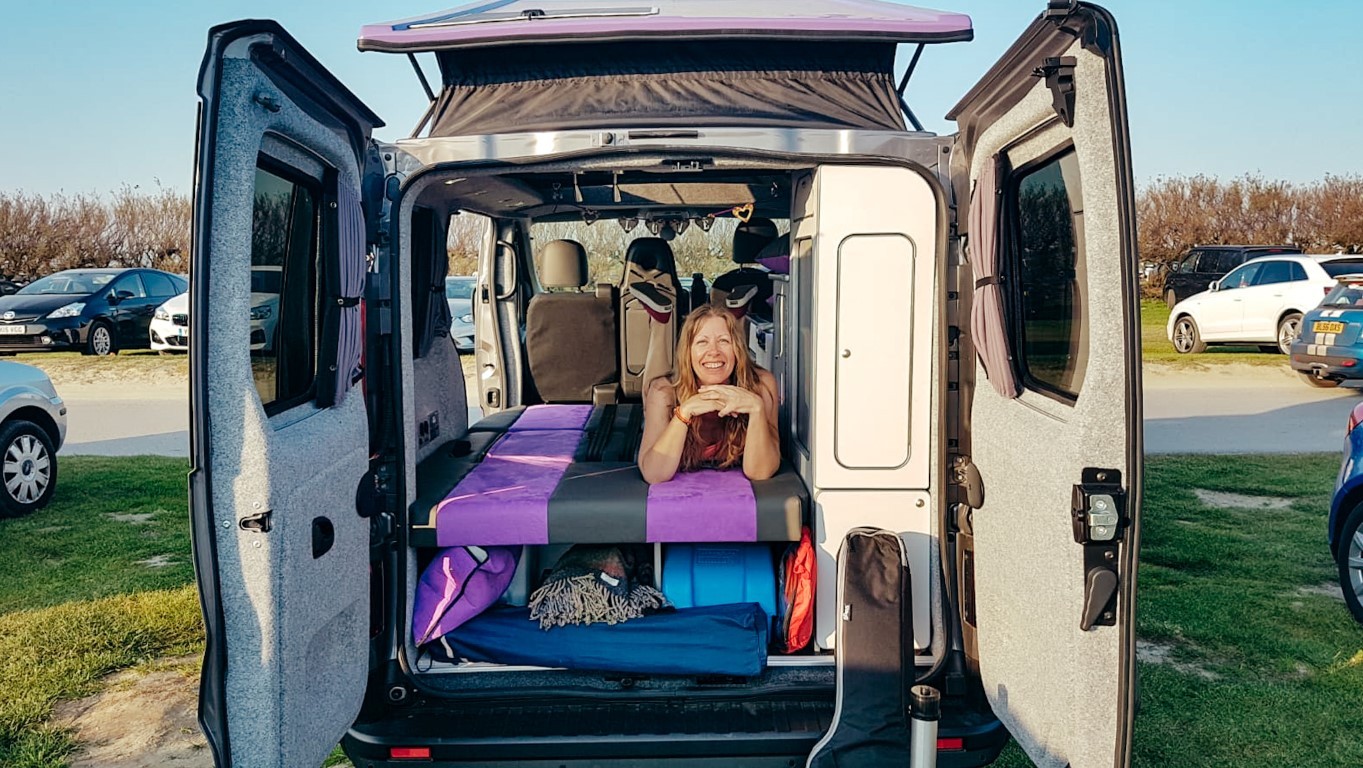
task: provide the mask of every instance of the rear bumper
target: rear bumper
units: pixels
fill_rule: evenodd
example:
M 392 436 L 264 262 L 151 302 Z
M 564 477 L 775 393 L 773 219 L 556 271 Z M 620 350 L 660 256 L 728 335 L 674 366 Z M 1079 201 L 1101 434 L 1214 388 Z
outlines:
M 1291 346 L 1290 363 L 1293 370 L 1322 378 L 1337 379 L 1348 379 L 1363 378 L 1363 350 L 1352 347 L 1326 346 L 1299 342 Z
M 391 711 L 385 720 L 354 725 L 341 742 L 348 757 L 358 765 L 392 767 L 405 766 L 589 768 L 728 766 L 785 768 L 803 763 L 832 720 L 832 701 L 783 702 L 769 712 L 761 701 L 739 701 L 646 703 L 604 702 L 598 699 L 573 705 L 482 706 L 418 705 Z M 938 765 L 942 768 L 970 768 L 994 762 L 1010 737 L 996 717 L 956 707 L 944 709 L 939 726 L 939 744 L 951 747 L 939 750 Z M 726 732 L 712 732 L 718 722 L 725 725 Z M 632 730 L 629 734 L 612 734 L 612 730 Z

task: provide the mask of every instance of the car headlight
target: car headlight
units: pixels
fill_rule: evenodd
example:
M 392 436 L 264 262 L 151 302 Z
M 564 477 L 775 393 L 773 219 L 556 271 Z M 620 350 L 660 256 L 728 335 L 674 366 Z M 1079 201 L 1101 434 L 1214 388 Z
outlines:
M 163 308 L 158 308 L 155 312 L 154 316 L 156 320 L 169 321 L 170 319 L 170 314 Z
M 79 316 L 83 310 L 85 305 L 83 302 L 74 302 L 63 306 L 53 311 L 46 316 L 50 319 L 55 319 Z
M 257 320 L 264 320 L 270 318 L 272 315 L 272 307 L 267 305 L 254 307 L 250 310 L 250 319 L 254 321 Z
M 471 313 L 458 316 L 457 320 L 461 323 L 471 324 L 473 321 L 473 317 Z

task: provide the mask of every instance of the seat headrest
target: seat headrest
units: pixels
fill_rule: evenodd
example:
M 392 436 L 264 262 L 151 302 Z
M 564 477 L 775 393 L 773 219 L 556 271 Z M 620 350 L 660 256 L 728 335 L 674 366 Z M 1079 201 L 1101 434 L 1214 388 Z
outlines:
M 675 274 L 676 270 L 673 253 L 668 243 L 660 238 L 651 237 L 634 239 L 628 246 L 626 253 L 626 262 L 647 270 L 656 270 L 670 274 Z
M 760 251 L 779 236 L 776 225 L 770 219 L 759 217 L 753 217 L 749 221 L 738 224 L 733 236 L 732 259 L 735 263 L 743 264 L 755 262 Z
M 547 243 L 542 250 L 541 283 L 545 288 L 579 288 L 587 284 L 588 269 L 585 248 L 578 242 L 571 240 L 557 240 Z
M 789 274 L 790 239 L 788 234 L 779 237 L 762 249 L 756 256 L 756 261 L 771 272 L 777 274 Z

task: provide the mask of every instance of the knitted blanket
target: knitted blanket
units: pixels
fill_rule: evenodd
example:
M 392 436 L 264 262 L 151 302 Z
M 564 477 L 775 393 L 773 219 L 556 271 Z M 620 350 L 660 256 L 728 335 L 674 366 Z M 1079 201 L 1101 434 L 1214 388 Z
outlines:
M 673 607 L 665 596 L 655 588 L 651 560 L 637 554 L 630 547 L 575 545 L 559 559 L 542 586 L 533 593 L 529 603 L 531 619 L 538 620 L 541 628 L 546 630 L 558 626 L 604 623 L 611 625 Z

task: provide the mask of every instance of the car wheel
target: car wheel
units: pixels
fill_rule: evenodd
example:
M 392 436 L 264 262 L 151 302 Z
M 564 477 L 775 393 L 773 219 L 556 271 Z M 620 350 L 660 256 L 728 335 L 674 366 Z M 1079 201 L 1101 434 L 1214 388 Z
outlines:
M 1341 530 L 1338 542 L 1338 562 L 1339 578 L 1345 602 L 1356 620 L 1363 624 L 1363 505 L 1358 505 L 1350 514 Z
M 1181 354 L 1192 354 L 1204 352 L 1207 346 L 1201 339 L 1196 323 L 1191 317 L 1186 315 L 1181 317 L 1176 321 L 1173 333 L 1173 343 L 1175 350 Z
M 103 356 L 114 354 L 117 350 L 112 329 L 106 322 L 96 322 L 91 328 L 87 342 L 87 352 L 92 355 Z
M 47 505 L 55 490 L 57 466 L 51 438 L 40 426 L 25 420 L 15 420 L 0 428 L 0 517 L 16 517 L 29 514 Z
M 1282 318 L 1278 327 L 1278 350 L 1283 354 L 1290 354 L 1292 344 L 1297 338 L 1299 334 L 1302 315 L 1298 313 L 1290 313 Z
M 1175 291 L 1174 292 L 1172 289 L 1167 291 L 1165 295 L 1165 299 L 1167 306 L 1171 308 L 1177 303 L 1177 299 Z
M 1340 381 L 1336 379 L 1321 378 L 1306 372 L 1298 371 L 1298 374 L 1303 381 L 1309 385 L 1318 388 L 1334 388 L 1339 386 Z

